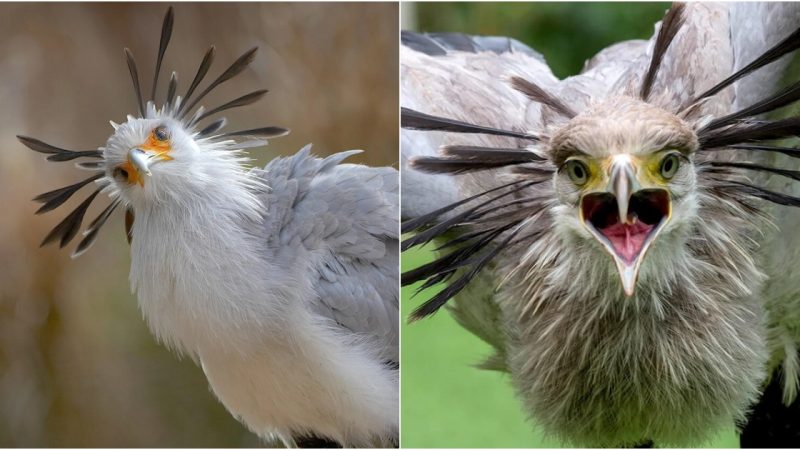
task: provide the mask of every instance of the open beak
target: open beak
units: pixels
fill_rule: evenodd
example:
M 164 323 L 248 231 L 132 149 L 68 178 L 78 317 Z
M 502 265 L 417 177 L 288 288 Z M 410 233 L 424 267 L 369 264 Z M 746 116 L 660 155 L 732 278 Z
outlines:
M 671 200 L 668 192 L 663 189 L 642 189 L 636 177 L 636 168 L 632 160 L 626 155 L 619 155 L 612 161 L 608 186 L 605 192 L 597 192 L 584 195 L 581 200 L 581 220 L 592 234 L 613 257 L 620 276 L 625 296 L 633 296 L 640 267 L 647 251 L 671 216 Z
M 139 148 L 134 148 L 128 151 L 128 164 L 134 171 L 130 179 L 131 181 L 135 181 L 142 185 L 143 185 L 143 175 L 149 176 L 153 175 L 150 169 L 157 162 L 172 160 L 173 159 L 164 152 L 148 151 Z

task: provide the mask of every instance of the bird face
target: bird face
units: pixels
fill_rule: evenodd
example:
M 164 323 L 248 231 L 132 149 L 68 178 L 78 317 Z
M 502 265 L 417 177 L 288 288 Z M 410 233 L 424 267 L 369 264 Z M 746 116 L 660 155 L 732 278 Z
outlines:
M 582 238 L 596 241 L 601 249 L 610 255 L 619 273 L 626 296 L 633 296 L 639 271 L 648 251 L 657 239 L 686 228 L 679 226 L 691 221 L 695 213 L 695 173 L 691 157 L 697 146 L 697 139 L 691 127 L 673 114 L 635 98 L 619 97 L 598 104 L 573 119 L 553 136 L 550 151 L 558 168 L 555 178 L 556 192 L 562 205 L 560 219 Z
M 171 36 L 173 25 L 173 9 L 169 8 L 164 18 L 150 97 L 146 101 L 142 92 L 136 61 L 128 48 L 124 50 L 138 106 L 139 117 L 129 116 L 124 124 L 111 123 L 115 131 L 104 146 L 94 150 L 75 151 L 61 148 L 27 136 L 17 136 L 24 145 L 37 152 L 48 154 L 48 161 L 70 161 L 80 158 L 94 158 L 94 161 L 77 163 L 78 167 L 96 173 L 77 183 L 41 194 L 34 199 L 43 204 L 37 213 L 50 211 L 60 206 L 85 186 L 96 184 L 96 189 L 46 236 L 41 245 L 58 242 L 62 248 L 78 235 L 87 210 L 101 192 L 108 194 L 112 201 L 89 225 L 72 256 L 76 257 L 84 253 L 94 243 L 99 231 L 120 204 L 126 209 L 126 227 L 131 227 L 133 215 L 139 207 L 168 204 L 187 207 L 190 200 L 214 197 L 215 201 L 229 203 L 233 197 L 242 203 L 250 216 L 257 221 L 261 213 L 261 204 L 254 195 L 265 187 L 243 164 L 249 161 L 243 149 L 266 145 L 266 140 L 288 134 L 289 129 L 272 126 L 228 132 L 221 131 L 228 123 L 223 116 L 203 125 L 204 121 L 230 109 L 250 105 L 263 97 L 268 90 L 259 89 L 207 110 L 200 102 L 218 86 L 232 79 L 245 70 L 254 59 L 257 48 L 249 49 L 205 87 L 199 89 L 214 61 L 215 46 L 208 49 L 185 95 L 179 95 L 177 72 L 173 72 L 169 80 L 166 99 L 160 104 L 156 98 L 160 70 Z
M 187 171 L 191 172 L 197 163 L 198 153 L 198 146 L 179 121 L 168 117 L 150 118 L 145 119 L 129 117 L 128 121 L 120 125 L 113 124 L 115 132 L 109 139 L 104 149 L 104 156 L 106 164 L 106 176 L 132 204 L 139 197 L 159 194 L 159 189 L 185 178 Z

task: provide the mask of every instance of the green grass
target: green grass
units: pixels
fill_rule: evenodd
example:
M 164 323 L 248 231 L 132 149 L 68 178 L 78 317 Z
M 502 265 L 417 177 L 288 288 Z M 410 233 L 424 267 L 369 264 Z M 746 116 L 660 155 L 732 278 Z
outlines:
M 402 447 L 412 448 L 534 447 L 560 447 L 561 443 L 552 437 L 548 438 L 524 417 L 520 403 L 515 399 L 508 375 L 477 369 L 471 366 L 489 355 L 489 346 L 459 326 L 446 311 L 432 317 L 412 324 L 404 324 L 402 331 L 402 378 L 401 439 Z M 430 259 L 431 253 L 424 250 L 403 253 L 402 270 L 408 270 Z M 712 448 L 739 448 L 738 438 L 732 427 L 707 445 Z M 403 288 L 401 299 L 404 318 L 430 294 L 420 295 L 411 300 L 414 287 Z

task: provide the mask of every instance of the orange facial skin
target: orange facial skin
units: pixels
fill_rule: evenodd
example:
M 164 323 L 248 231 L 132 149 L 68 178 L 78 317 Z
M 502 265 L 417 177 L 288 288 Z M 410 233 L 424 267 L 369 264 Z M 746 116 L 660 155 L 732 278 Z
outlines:
M 158 139 L 155 134 L 155 130 L 152 130 L 147 139 L 139 148 L 146 152 L 153 153 L 155 158 L 163 160 L 171 160 L 174 159 L 167 154 L 171 151 L 171 144 L 169 139 L 163 140 Z M 119 168 L 125 170 L 128 174 L 127 182 L 131 184 L 136 183 L 143 187 L 144 183 L 144 178 L 135 167 L 130 160 L 126 160 Z
M 143 150 L 152 152 L 158 154 L 165 154 L 171 150 L 171 144 L 169 139 L 163 140 L 163 141 L 158 139 L 155 134 L 155 130 L 150 132 L 147 140 L 139 147 Z
M 142 188 L 144 183 L 142 178 L 138 171 L 129 160 L 127 160 L 118 167 L 126 171 L 128 175 L 127 181 L 130 184 L 138 183 Z

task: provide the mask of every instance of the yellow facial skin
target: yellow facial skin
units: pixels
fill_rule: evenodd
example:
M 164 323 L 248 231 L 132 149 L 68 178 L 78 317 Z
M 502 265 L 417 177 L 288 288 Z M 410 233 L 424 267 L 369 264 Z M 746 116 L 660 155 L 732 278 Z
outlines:
M 678 163 L 681 164 L 682 154 L 679 150 L 666 149 L 645 155 L 627 155 L 635 169 L 636 177 L 641 189 L 659 188 L 667 190 L 671 179 L 663 176 L 661 168 L 665 158 L 671 154 L 678 155 Z M 587 156 L 580 155 L 567 158 L 565 166 L 571 161 L 579 161 L 584 164 L 587 172 L 587 180 L 584 184 L 578 185 L 583 194 L 588 193 L 606 191 L 609 181 L 612 165 L 617 155 L 608 157 L 599 161 Z
M 564 170 L 580 190 L 581 205 L 587 195 L 598 193 L 610 193 L 616 198 L 619 211 L 619 223 L 629 223 L 629 200 L 634 193 L 643 190 L 655 189 L 665 192 L 670 196 L 669 184 L 677 172 L 684 156 L 678 151 L 667 149 L 645 155 L 616 154 L 600 161 L 595 160 L 583 155 L 570 157 L 565 161 Z M 664 218 L 653 232 L 649 235 L 633 261 L 629 261 L 620 256 L 612 245 L 592 224 L 588 223 L 582 206 L 578 208 L 579 218 L 589 231 L 601 244 L 613 259 L 618 270 L 625 295 L 629 297 L 633 295 L 640 267 L 646 253 L 652 243 L 671 217 L 672 205 L 668 197 Z M 582 165 L 578 171 L 575 166 L 578 162 Z

